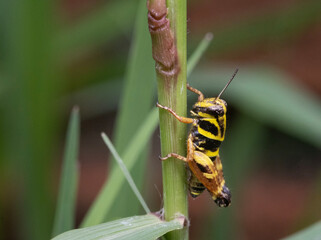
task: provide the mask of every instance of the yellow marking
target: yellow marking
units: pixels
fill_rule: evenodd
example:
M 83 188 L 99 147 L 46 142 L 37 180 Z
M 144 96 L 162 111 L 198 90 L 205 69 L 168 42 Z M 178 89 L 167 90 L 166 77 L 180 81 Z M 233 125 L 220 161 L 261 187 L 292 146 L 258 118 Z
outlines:
M 222 181 L 216 192 L 216 195 L 219 195 L 222 191 L 223 187 L 225 184 L 225 180 L 222 180 Z
M 216 167 L 218 171 L 222 171 L 223 168 L 221 163 L 218 163 L 217 162 Z
M 215 173 L 203 173 L 203 176 L 208 179 L 213 179 L 217 177 L 217 172 L 213 172 Z
M 218 129 L 221 136 L 221 141 L 225 140 L 224 139 L 225 132 L 224 130 L 224 134 L 222 134 L 222 128 L 220 127 L 218 122 L 217 119 L 213 118 L 207 119 L 209 118 L 206 118 L 201 120 L 206 121 L 207 121 L 216 126 L 217 130 Z M 220 122 L 223 121 L 223 125 L 225 131 L 226 127 L 226 115 L 224 115 L 218 118 L 218 119 Z
M 213 106 L 213 103 L 212 102 L 202 101 L 203 102 L 198 102 L 194 105 L 196 106 L 205 108 Z
M 219 187 L 215 193 L 217 195 L 219 195 L 222 191 L 222 187 Z
M 194 154 L 194 158 L 195 162 L 205 167 L 208 166 L 213 167 L 211 166 L 215 166 L 214 165 L 210 158 L 203 153 L 198 151 L 195 151 Z
M 223 170 L 223 166 L 221 162 L 220 160 L 220 162 L 216 162 L 216 165 L 215 163 L 217 171 L 222 171 Z
M 224 139 L 224 136 L 222 137 L 223 136 L 219 137 L 221 136 L 216 136 L 210 132 L 207 131 L 203 129 L 199 126 L 198 127 L 198 132 L 202 135 L 210 139 L 221 141 L 225 140 Z
M 194 195 L 200 195 L 200 193 L 196 192 L 198 193 L 191 191 L 191 194 Z
M 218 135 L 214 135 L 214 134 L 203 129 L 199 126 L 198 125 L 198 129 L 199 133 L 203 135 L 208 138 L 216 140 L 222 141 L 224 140 L 224 136 L 219 137 Z M 205 118 L 201 120 L 206 121 L 212 124 L 219 130 L 220 134 L 221 135 L 222 135 L 221 132 L 222 133 L 221 129 L 216 119 L 214 118 Z
M 221 183 L 221 185 L 219 186 L 217 190 L 212 192 L 213 194 L 212 198 L 213 198 L 214 201 L 217 197 L 217 196 L 221 194 L 224 184 L 225 186 L 225 182 L 224 179 Z
M 197 114 L 201 117 L 206 118 L 214 118 L 214 116 L 206 113 L 200 112 Z M 196 115 L 195 112 L 194 114 Z
M 219 129 L 219 125 L 216 119 L 214 118 L 206 118 L 202 119 L 202 121 L 205 121 L 209 122 L 214 125 Z
M 213 152 L 214 151 L 206 150 L 205 153 L 208 157 L 214 157 L 218 155 L 219 153 L 219 149 L 217 149 L 217 150 Z
M 196 148 L 199 150 L 203 151 L 206 150 L 202 147 L 197 146 Z
M 223 188 L 225 184 L 225 180 L 223 179 L 221 182 L 221 188 Z

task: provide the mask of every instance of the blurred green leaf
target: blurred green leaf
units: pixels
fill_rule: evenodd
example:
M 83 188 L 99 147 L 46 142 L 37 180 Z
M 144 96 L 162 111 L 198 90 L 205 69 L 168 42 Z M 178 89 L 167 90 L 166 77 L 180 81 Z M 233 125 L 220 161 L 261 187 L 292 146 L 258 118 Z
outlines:
M 137 6 L 137 1 L 135 0 L 130 1 L 124 0 L 116 0 L 112 1 L 109 1 L 90 15 L 79 21 L 79 22 L 64 28 L 56 40 L 56 45 L 59 51 L 64 54 L 74 55 L 76 53 L 81 52 L 85 52 L 103 43 L 107 43 L 112 40 L 114 40 L 122 34 L 128 37 L 131 29 Z
M 110 211 L 114 206 L 115 200 L 119 201 L 119 198 L 118 198 L 120 190 L 124 188 L 123 184 L 125 179 L 119 167 L 114 167 L 109 177 L 105 182 L 103 187 L 95 201 L 92 205 L 83 221 L 82 226 L 91 226 L 100 223 L 104 221 L 105 217 Z M 128 170 L 130 171 L 137 163 L 140 159 L 138 158 L 140 154 L 146 146 L 149 140 L 157 125 L 158 121 L 158 109 L 154 108 L 150 113 L 148 117 L 143 122 L 138 130 L 134 135 L 127 147 L 126 151 L 121 155 Z M 132 204 L 137 202 L 136 197 L 132 200 L 130 199 L 126 199 L 126 204 L 132 206 Z
M 14 198 L 10 199 L 16 204 L 17 214 L 14 220 L 16 224 L 14 231 L 20 238 L 38 240 L 49 239 L 52 228 L 53 205 L 51 193 L 52 179 L 50 174 L 52 170 L 57 130 L 56 102 L 60 79 L 60 72 L 56 64 L 52 41 L 54 33 L 53 25 L 54 9 L 54 1 L 40 1 L 36 3 L 29 0 L 24 1 L 5 1 L 6 8 L 3 12 L 6 21 L 3 35 L 4 43 L 4 69 L 7 82 L 5 84 L 7 89 L 3 100 L 4 112 L 1 116 L 4 123 L 1 133 L 4 137 L 6 158 L 11 166 L 15 173 L 9 182 L 15 182 L 18 187 Z
M 154 240 L 168 232 L 173 230 L 182 229 L 184 225 L 184 219 L 178 218 L 168 222 L 161 220 L 156 216 L 152 214 L 147 215 L 130 217 L 117 220 L 90 227 L 74 230 L 69 231 L 58 236 L 52 239 L 55 240 L 95 240 L 102 239 L 107 240 L 111 239 L 124 240 Z
M 198 63 L 200 59 L 203 55 L 209 46 L 213 38 L 213 34 L 211 33 L 207 33 L 194 51 L 192 55 L 188 58 L 187 67 L 187 76 L 188 78 Z
M 139 3 L 135 28 L 131 49 L 129 56 L 123 91 L 117 117 L 116 126 L 113 139 L 117 152 L 122 156 L 125 151 L 127 151 L 128 145 L 138 128 L 148 115 L 153 104 L 153 99 L 155 95 L 155 89 L 156 85 L 154 67 L 154 63 L 151 52 L 151 42 L 148 30 L 146 11 L 146 0 L 140 0 Z M 140 207 L 128 185 L 124 185 L 119 194 L 117 203 L 114 204 L 113 211 L 108 215 L 108 219 L 112 219 L 115 217 L 122 217 L 130 215 L 137 215 Z M 135 167 L 130 171 L 138 187 L 141 187 L 145 175 L 146 159 L 148 148 L 145 148 L 145 152 L 141 152 L 140 161 L 136 162 Z M 131 199 L 133 203 L 129 206 L 126 202 Z M 114 163 L 113 167 L 119 168 Z M 123 158 L 125 164 L 127 159 Z
M 321 1 L 317 0 L 310 0 L 306 1 L 296 2 L 276 11 L 264 9 L 263 11 L 259 12 L 256 11 L 254 15 L 242 20 L 238 19 L 238 21 L 229 23 L 229 25 L 214 29 L 214 27 L 211 31 L 215 32 L 215 44 L 212 44 L 209 50 L 213 52 L 216 55 L 228 52 L 233 52 L 237 50 L 242 50 L 247 49 L 258 43 L 270 41 L 271 42 L 281 42 L 288 43 L 289 39 L 299 35 L 307 29 L 307 27 L 317 23 L 321 18 L 320 12 L 321 6 Z M 206 26 L 208 31 L 208 25 L 203 25 Z
M 285 240 L 314 240 L 321 239 L 321 221 L 319 221 L 311 226 L 304 229 L 288 237 L 282 239 Z
M 77 165 L 79 145 L 80 125 L 79 109 L 76 106 L 72 111 L 69 122 L 68 126 L 64 156 L 62 169 L 61 174 L 59 192 L 56 210 L 56 212 L 53 230 L 53 237 L 61 233 L 74 228 L 75 214 L 75 209 L 78 178 L 78 170 Z
M 297 85 L 286 75 L 272 68 L 264 67 L 247 67 L 243 66 L 240 70 L 228 89 L 225 92 L 222 97 L 241 111 L 265 123 L 315 146 L 321 149 L 321 126 L 320 122 L 321 116 L 321 102 L 314 95 L 303 88 Z M 194 87 L 209 92 L 218 94 L 230 78 L 235 69 L 228 68 L 221 66 L 210 70 L 206 69 L 196 72 L 192 75 L 191 82 Z
M 122 79 L 118 78 L 117 79 L 113 79 L 96 84 L 77 91 L 64 97 L 61 101 L 61 107 L 65 108 L 69 108 L 76 103 L 81 108 L 82 114 L 82 119 L 94 118 L 107 112 L 115 111 L 119 102 L 120 96 L 120 89 L 122 89 L 123 83 Z

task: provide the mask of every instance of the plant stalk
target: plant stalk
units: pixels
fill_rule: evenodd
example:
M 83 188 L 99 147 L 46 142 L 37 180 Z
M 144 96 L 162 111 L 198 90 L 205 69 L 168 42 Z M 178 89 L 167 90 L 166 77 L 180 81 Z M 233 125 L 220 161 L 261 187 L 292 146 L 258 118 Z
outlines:
M 158 89 L 158 100 L 160 104 L 172 108 L 179 116 L 186 116 L 186 0 L 168 0 L 166 5 L 166 0 L 150 0 L 147 5 L 149 12 L 148 16 L 149 24 L 149 28 L 152 40 L 153 56 L 156 62 L 156 66 Z M 164 206 L 165 220 L 171 220 L 179 215 L 183 215 L 188 219 L 188 206 L 186 186 L 186 169 L 183 161 L 171 158 L 162 163 L 163 179 L 163 186 Z M 160 110 L 160 116 L 161 155 L 164 156 L 172 152 L 185 156 L 186 154 L 186 125 L 181 123 L 170 114 L 164 110 Z M 177 239 L 188 239 L 188 226 L 183 229 L 171 232 L 166 235 L 166 239 L 172 240 Z

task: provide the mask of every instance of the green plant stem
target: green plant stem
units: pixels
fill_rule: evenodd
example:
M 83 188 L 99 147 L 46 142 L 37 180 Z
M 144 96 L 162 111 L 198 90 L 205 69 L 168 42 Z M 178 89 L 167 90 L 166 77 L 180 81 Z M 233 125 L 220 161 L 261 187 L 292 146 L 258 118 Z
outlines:
M 186 116 L 186 1 L 182 0 L 167 0 L 168 18 L 170 22 L 170 26 L 173 33 L 178 54 L 178 62 L 180 69 L 178 74 L 171 77 L 166 76 L 157 73 L 158 91 L 158 102 L 171 108 L 179 115 Z M 181 214 L 188 218 L 188 206 L 186 186 L 186 172 L 184 162 L 171 158 L 162 163 L 163 177 L 163 186 L 164 206 L 165 218 L 168 222 L 173 219 L 178 215 Z M 171 115 L 167 112 L 160 110 L 160 117 L 161 152 L 163 157 L 169 153 L 174 152 L 184 156 L 186 153 L 186 125 L 178 121 Z M 188 227 L 183 229 L 171 232 L 166 235 L 166 239 L 172 240 L 175 239 L 188 239 Z

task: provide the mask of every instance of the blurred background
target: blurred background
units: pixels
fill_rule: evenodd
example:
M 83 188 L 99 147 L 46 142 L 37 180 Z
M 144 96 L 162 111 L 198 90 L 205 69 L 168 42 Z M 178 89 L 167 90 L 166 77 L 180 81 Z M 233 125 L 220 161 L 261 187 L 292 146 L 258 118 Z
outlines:
M 79 106 L 82 120 L 79 159 L 79 182 L 77 198 L 77 224 L 79 224 L 107 178 L 113 165 L 109 153 L 100 136 L 102 130 L 111 136 L 119 152 L 126 150 L 127 144 L 156 102 L 156 84 L 150 39 L 147 27 L 146 0 L 101 0 L 30 1 L 0 1 L 0 194 L 0 239 L 47 239 L 51 236 L 68 116 L 73 106 Z M 199 64 L 188 80 L 195 87 L 204 92 L 205 96 L 216 96 L 233 73 L 236 67 L 240 68 L 238 75 L 222 98 L 228 102 L 228 128 L 221 152 L 226 181 L 233 194 L 233 205 L 227 209 L 219 209 L 210 199 L 209 194 L 205 193 L 195 200 L 190 199 L 191 239 L 278 239 L 289 235 L 320 220 L 321 214 L 321 46 L 321 2 L 317 0 L 247 1 L 189 1 L 188 2 L 188 57 L 207 32 L 213 32 L 214 38 Z M 161 165 L 158 160 L 159 152 L 159 134 L 157 130 L 132 171 L 134 177 L 151 209 L 157 212 L 162 206 L 162 195 Z M 144 213 L 131 191 L 125 184 L 113 209 L 105 221 Z M 188 93 L 189 108 L 197 98 L 192 93 Z

